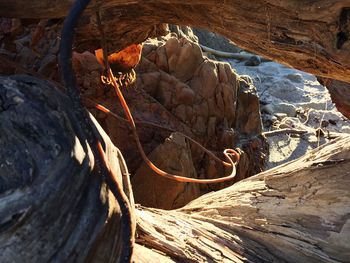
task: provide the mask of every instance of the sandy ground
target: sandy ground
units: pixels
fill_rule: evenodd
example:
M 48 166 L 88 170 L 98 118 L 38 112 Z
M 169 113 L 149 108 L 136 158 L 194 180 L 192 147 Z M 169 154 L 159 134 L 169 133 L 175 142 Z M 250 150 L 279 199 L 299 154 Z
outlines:
M 219 60 L 229 62 L 234 69 L 241 75 L 246 75 L 250 76 L 254 83 L 261 101 L 261 109 L 263 122 L 265 131 L 286 128 L 291 128 L 308 131 L 304 135 L 286 134 L 268 137 L 270 148 L 270 154 L 266 168 L 271 168 L 283 163 L 296 159 L 313 149 L 345 133 L 350 133 L 350 121 L 345 118 L 342 114 L 338 112 L 331 100 L 327 89 L 318 82 L 316 77 L 307 73 L 290 68 L 274 62 L 264 62 L 257 66 L 246 66 L 244 62 L 240 62 L 235 60 L 221 59 Z

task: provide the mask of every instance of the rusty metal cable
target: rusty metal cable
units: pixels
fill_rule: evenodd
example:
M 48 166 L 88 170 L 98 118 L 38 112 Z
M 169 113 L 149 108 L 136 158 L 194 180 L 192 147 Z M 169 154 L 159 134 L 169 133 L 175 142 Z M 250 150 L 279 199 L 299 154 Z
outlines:
M 215 179 L 199 179 L 184 177 L 177 175 L 170 174 L 161 170 L 149 160 L 142 147 L 136 129 L 136 125 L 134 129 L 129 125 L 133 133 L 139 151 L 143 159 L 151 169 L 162 176 L 178 181 L 182 182 L 199 183 L 207 184 L 208 183 L 217 183 L 226 181 L 231 179 L 236 175 L 235 166 L 239 160 L 239 154 L 234 150 L 230 149 L 226 149 L 224 152 L 225 157 L 230 161 L 226 162 L 217 157 L 215 154 L 206 148 L 198 142 L 190 137 L 182 133 L 166 127 L 159 125 L 147 122 L 140 122 L 140 124 L 145 124 L 178 133 L 193 143 L 206 153 L 213 159 L 218 162 L 223 164 L 224 166 L 231 167 L 233 166 L 233 170 L 229 176 Z M 88 100 L 95 108 L 119 120 L 125 121 L 129 123 L 129 121 L 119 116 L 108 109 L 102 105 L 92 101 L 93 100 Z M 232 162 L 232 158 L 227 155 L 231 154 L 234 155 L 236 159 Z
M 154 127 L 169 131 L 170 132 L 175 132 L 179 134 L 194 144 L 203 151 L 216 161 L 223 164 L 224 166 L 231 167 L 231 163 L 227 162 L 224 161 L 219 158 L 211 151 L 206 148 L 200 143 L 194 139 L 187 135 L 177 130 L 154 123 L 145 121 L 135 121 L 135 124 L 141 125 L 145 125 Z M 112 116 L 114 118 L 124 122 L 128 123 L 128 120 L 123 118 L 120 116 L 114 113 L 110 110 L 104 106 L 90 99 L 86 98 L 84 98 L 85 103 L 91 104 L 92 106 L 93 107 L 107 114 Z
M 145 163 L 157 174 L 166 178 L 174 180 L 179 182 L 190 183 L 208 184 L 209 183 L 219 183 L 231 180 L 235 177 L 236 173 L 236 165 L 239 160 L 240 156 L 235 150 L 231 149 L 225 149 L 223 153 L 228 161 L 229 162 L 220 161 L 226 166 L 232 167 L 231 173 L 227 176 L 219 178 L 213 179 L 202 179 L 190 178 L 179 175 L 168 173 L 158 168 L 147 156 L 144 151 L 139 138 L 137 131 L 135 122 L 133 118 L 130 110 L 119 87 L 124 85 L 119 79 L 119 85 L 109 64 L 108 57 L 107 46 L 104 31 L 101 23 L 101 19 L 99 13 L 97 13 L 97 22 L 98 28 L 100 32 L 101 38 L 101 43 L 103 55 L 103 60 L 108 80 L 107 83 L 111 83 L 116 93 L 121 104 L 134 137 L 138 150 L 142 157 Z M 192 139 L 189 139 L 199 145 L 202 149 L 205 148 Z M 232 154 L 236 158 L 232 160 Z M 209 155 L 214 156 L 210 151 Z M 209 153 L 209 151 L 205 149 L 205 152 Z M 103 109 L 100 105 L 99 110 Z M 106 113 L 110 113 L 109 109 Z M 215 160 L 219 159 L 215 156 Z

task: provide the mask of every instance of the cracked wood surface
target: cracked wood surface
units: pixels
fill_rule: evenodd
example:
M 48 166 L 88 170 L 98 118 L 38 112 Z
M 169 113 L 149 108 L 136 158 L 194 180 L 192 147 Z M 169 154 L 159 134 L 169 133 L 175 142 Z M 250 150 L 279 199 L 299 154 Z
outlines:
M 337 139 L 299 159 L 242 181 L 228 188 L 202 196 L 181 209 L 170 211 L 140 207 L 135 210 L 138 227 L 134 258 L 136 262 L 341 262 L 348 261 L 350 250 L 350 193 L 348 189 L 350 181 L 350 135 Z M 118 258 L 118 249 L 121 249 L 120 234 L 119 208 L 111 194 L 98 176 L 92 171 L 88 156 L 81 141 L 75 137 L 76 128 L 69 112 L 71 107 L 68 101 L 46 82 L 24 76 L 20 77 L 1 78 L 0 100 L 1 160 L 6 160 L 0 167 L 1 192 L 0 201 L 0 262 L 45 262 L 49 260 L 83 262 L 106 262 Z M 104 134 L 107 156 L 111 161 L 112 167 L 120 177 L 127 172 L 120 154 Z
M 350 137 L 346 136 L 321 147 L 299 159 L 242 181 L 226 189 L 203 196 L 181 209 L 174 211 L 165 211 L 141 207 L 137 208 L 138 236 L 138 243 L 150 248 L 161 251 L 177 262 L 322 262 L 346 262 L 350 255 L 350 194 L 349 190 L 350 178 Z
M 164 0 L 148 1 L 122 0 L 111 0 L 107 1 L 95 0 L 91 4 L 87 13 L 82 17 L 77 32 L 77 44 L 82 47 L 98 48 L 100 41 L 94 11 L 100 10 L 110 51 L 116 51 L 132 43 L 140 43 L 148 37 L 165 33 L 160 23 L 170 23 L 204 28 L 225 35 L 241 47 L 265 57 L 313 74 L 350 82 L 350 0 L 338 0 L 330 1 L 326 0 L 310 1 L 286 0 L 267 0 L 247 1 L 235 0 L 218 2 L 213 0 L 172 1 Z M 73 0 L 53 1 L 31 1 L 29 6 L 27 1 L 21 0 L 0 0 L 0 16 L 8 17 L 53 18 L 65 16 Z
M 0 76 L 0 262 L 99 262 L 118 261 L 123 247 L 121 240 L 122 231 L 120 225 L 121 212 L 118 203 L 98 172 L 92 168 L 94 162 L 91 151 L 76 125 L 77 121 L 71 111 L 72 107 L 70 101 L 49 82 L 28 76 L 18 75 L 9 77 Z M 112 143 L 95 121 L 110 167 L 119 183 L 125 183 L 122 176 L 128 173 L 125 163 L 120 152 Z

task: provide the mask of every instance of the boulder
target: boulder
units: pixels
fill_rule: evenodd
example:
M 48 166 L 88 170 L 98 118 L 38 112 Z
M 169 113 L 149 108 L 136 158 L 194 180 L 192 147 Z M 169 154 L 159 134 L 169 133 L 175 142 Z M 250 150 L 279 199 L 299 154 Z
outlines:
M 220 157 L 225 148 L 241 148 L 242 157 L 238 169 L 237 179 L 228 183 L 195 186 L 171 181 L 156 177 L 155 173 L 145 166 L 137 150 L 135 142 L 126 122 L 118 120 L 94 109 L 88 104 L 89 108 L 109 134 L 112 140 L 123 152 L 132 175 L 136 202 L 149 206 L 170 209 L 181 207 L 198 196 L 209 191 L 220 189 L 237 181 L 262 171 L 267 152 L 267 142 L 261 135 L 262 130 L 258 97 L 250 78 L 240 78 L 228 63 L 213 61 L 204 57 L 198 45 L 186 38 L 170 34 L 165 37 L 154 39 L 150 39 L 143 44 L 143 52 L 140 64 L 136 67 L 137 76 L 136 85 L 121 88 L 134 116 L 144 150 L 165 171 L 170 172 L 175 170 L 178 174 L 202 178 L 216 178 L 224 176 L 229 171 L 206 156 L 196 145 L 186 142 L 186 147 L 169 146 L 174 139 L 169 135 L 173 132 L 179 131 L 195 139 Z M 121 116 L 124 115 L 113 90 L 102 86 L 97 77 L 99 70 L 89 71 L 95 66 L 89 65 L 77 70 L 78 82 L 82 84 L 84 96 L 102 104 Z M 190 156 L 192 161 L 182 166 L 191 168 L 183 170 L 180 164 L 185 161 L 179 157 L 179 150 L 185 156 Z M 83 60 L 77 55 L 77 60 Z M 146 192 L 145 185 L 149 186 Z

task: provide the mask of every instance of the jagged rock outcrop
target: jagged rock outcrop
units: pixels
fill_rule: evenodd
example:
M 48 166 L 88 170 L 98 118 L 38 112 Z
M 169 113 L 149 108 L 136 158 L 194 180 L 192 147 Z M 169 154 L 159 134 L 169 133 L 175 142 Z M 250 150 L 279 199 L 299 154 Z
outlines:
M 206 147 L 220 156 L 223 149 L 238 147 L 242 150 L 242 158 L 238 168 L 238 175 L 236 181 L 250 176 L 262 170 L 267 150 L 266 140 L 261 136 L 262 132 L 258 98 L 254 91 L 253 84 L 245 79 L 241 79 L 227 63 L 214 62 L 204 57 L 198 45 L 186 38 L 178 38 L 174 33 L 166 37 L 146 41 L 143 46 L 143 53 L 141 61 L 137 68 L 137 85 L 123 90 L 135 117 L 140 122 L 139 131 L 142 141 L 147 153 L 152 153 L 155 163 L 162 163 L 162 168 L 166 171 L 171 171 L 181 162 L 181 158 L 176 158 L 171 161 L 162 160 L 166 156 L 176 156 L 176 147 L 165 150 L 162 145 L 164 141 L 170 134 L 169 130 L 142 124 L 145 121 L 181 132 L 196 139 Z M 126 124 L 98 112 L 96 116 L 102 123 L 114 142 L 123 151 L 132 174 L 132 178 L 136 201 L 143 202 L 146 197 L 142 193 L 144 185 L 149 185 L 150 176 L 144 173 L 149 170 L 145 169 L 140 158 Z M 210 159 L 195 145 L 189 143 L 187 155 L 191 158 L 189 171 L 193 169 L 198 172 L 191 174 L 203 178 L 215 178 L 223 176 L 227 172 L 222 165 L 217 163 Z M 180 195 L 184 196 L 189 195 L 197 196 L 211 190 L 217 190 L 229 184 L 193 186 L 185 186 L 181 183 L 173 182 L 169 185 L 177 185 L 171 192 L 167 191 L 166 197 L 171 199 L 163 202 L 174 206 L 160 206 L 165 209 L 174 208 L 184 205 L 190 198 L 180 198 L 183 202 L 176 202 Z M 85 94 L 107 106 L 114 111 L 122 115 L 121 110 L 112 91 L 107 91 L 106 95 L 101 95 L 105 88 L 94 91 L 86 91 Z M 155 177 L 151 180 L 155 186 L 151 189 L 153 202 L 145 201 L 146 205 L 155 206 L 162 202 L 161 197 L 164 191 L 159 185 L 164 185 L 164 179 Z M 84 72 L 81 76 L 92 75 L 88 72 Z M 156 202 L 154 196 L 160 196 Z M 175 152 L 169 153 L 169 149 Z
M 150 40 L 144 43 L 142 60 L 137 68 L 137 85 L 122 89 L 137 121 L 138 130 L 145 152 L 149 154 L 162 145 L 172 132 L 179 131 L 195 139 L 221 157 L 225 148 L 239 147 L 242 151 L 242 157 L 238 168 L 237 181 L 260 172 L 263 168 L 267 147 L 265 139 L 261 135 L 261 125 L 258 99 L 254 92 L 254 88 L 250 80 L 240 78 L 227 63 L 214 62 L 204 57 L 198 44 L 190 40 L 191 32 L 185 27 L 176 27 L 181 37 L 174 33 L 162 38 Z M 22 26 L 23 35 L 17 43 L 11 55 L 7 55 L 7 61 L 0 65 L 10 73 L 19 72 L 33 73 L 41 77 L 58 81 L 57 60 L 57 39 L 60 22 L 42 28 L 38 25 Z M 78 83 L 85 97 L 102 104 L 120 116 L 124 115 L 113 90 L 101 84 L 100 77 L 103 70 L 92 52 L 86 51 L 82 53 L 74 52 L 73 61 L 77 76 Z M 148 183 L 147 175 L 142 179 L 143 173 L 137 172 L 144 165 L 126 122 L 114 118 L 94 109 L 90 103 L 86 104 L 117 146 L 123 152 L 133 177 L 136 199 L 141 201 L 146 199 L 137 196 L 142 192 L 142 186 Z M 186 154 L 192 158 L 188 165 L 197 172 L 190 174 L 199 178 L 215 178 L 223 176 L 229 171 L 208 157 L 197 146 L 185 141 L 188 146 Z M 178 208 L 201 194 L 227 186 L 229 183 L 214 185 L 190 186 L 186 184 L 171 182 L 174 187 L 166 202 L 167 206 L 161 208 Z M 177 159 L 163 167 L 166 172 L 173 169 L 181 160 Z M 160 163 L 165 153 L 161 150 L 154 161 Z M 161 187 L 155 187 L 154 196 L 163 196 Z M 162 185 L 163 179 L 154 176 L 153 181 Z M 7 64 L 12 57 L 17 63 Z M 174 147 L 172 155 L 177 155 Z
M 143 162 L 132 177 L 133 190 L 138 202 L 145 206 L 161 208 L 162 209 L 179 208 L 200 196 L 201 192 L 199 186 L 195 184 L 191 184 L 179 183 L 159 176 L 144 163 Z M 160 169 L 165 170 L 173 174 L 180 174 L 183 176 L 193 178 L 198 178 L 197 173 L 194 167 L 190 145 L 182 135 L 177 133 L 172 133 L 165 141 L 157 146 L 149 155 L 150 160 L 157 165 Z

